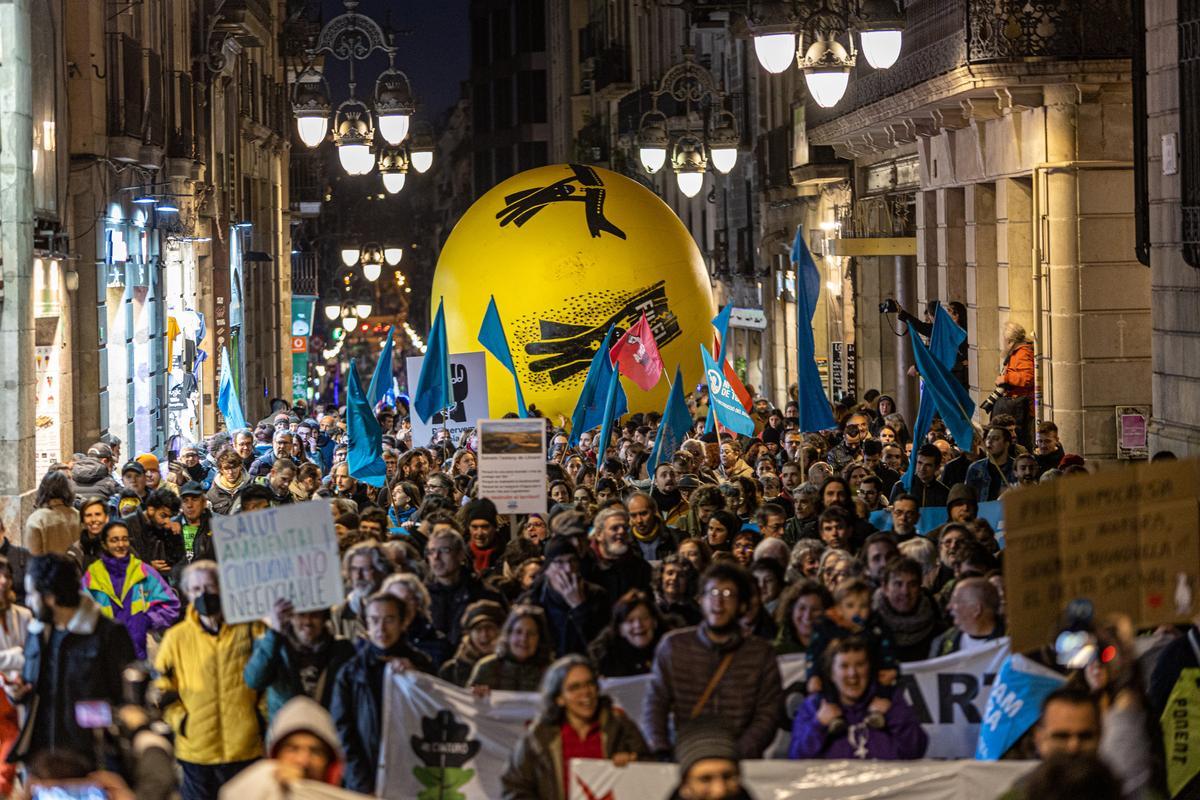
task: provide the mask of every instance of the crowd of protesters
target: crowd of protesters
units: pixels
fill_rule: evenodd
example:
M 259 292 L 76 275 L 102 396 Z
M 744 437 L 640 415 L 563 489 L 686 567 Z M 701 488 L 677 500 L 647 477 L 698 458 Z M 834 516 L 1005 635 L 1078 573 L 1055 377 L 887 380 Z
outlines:
M 140 797 L 168 796 L 177 782 L 184 799 L 279 796 L 290 781 L 305 778 L 387 796 L 376 780 L 383 726 L 383 686 L 388 671 L 425 671 L 486 698 L 492 691 L 541 691 L 544 710 L 513 750 L 503 782 L 505 798 L 564 798 L 573 757 L 677 760 L 681 799 L 746 797 L 737 761 L 763 757 L 781 729 L 791 733 L 786 755 L 794 759 L 919 759 L 927 753 L 927 736 L 897 687 L 906 663 L 978 648 L 1005 635 L 1003 551 L 978 505 L 1026 485 L 1089 470 L 1082 458 L 1062 452 L 1054 423 L 1043 422 L 1027 450 L 1016 419 L 999 413 L 977 442 L 956 447 L 941 424 L 916 442 L 892 398 L 875 393 L 837 406 L 837 430 L 802 435 L 794 402 L 780 409 L 756 399 L 754 437 L 705 434 L 706 403 L 700 390 L 689 398 L 697 427 L 681 448 L 648 469 L 659 417 L 638 413 L 625 419 L 598 465 L 594 431 L 577 438 L 547 419 L 547 513 L 508 518 L 476 493 L 475 437 L 412 442 L 405 405 L 378 408 L 388 480 L 378 489 L 351 476 L 343 418 L 336 408 L 284 407 L 254 428 L 218 434 L 161 462 L 147 453 L 126 461 L 111 436 L 43 476 L 30 516 L 0 545 L 0 740 L 23 772 L 0 772 L 2 785 L 120 772 Z M 1061 664 L 1052 645 L 1032 656 L 1069 678 L 1010 757 L 1042 757 L 1061 785 L 1111 772 L 1118 798 L 1160 797 L 1164 760 L 1155 724 L 1181 671 L 1200 666 L 1197 631 L 1174 640 L 1166 630 L 1149 655 L 1127 623 L 1075 615 L 1068 624 L 1097 646 L 1084 663 Z M 223 618 L 212 518 L 328 497 L 341 553 L 345 601 L 328 610 L 299 613 L 282 597 L 261 623 L 229 624 Z M 599 691 L 600 678 L 651 675 L 643 716 L 632 720 Z M 808 670 L 795 698 L 785 694 L 775 656 L 805 654 Z M 1014 797 L 1061 797 L 1041 771 L 1011 791 Z M 919 535 L 920 514 L 927 507 L 947 507 L 946 523 Z M 84 712 L 94 700 L 120 711 L 94 725 Z M 139 674 L 150 689 L 131 699 Z M 892 523 L 876 530 L 880 510 Z

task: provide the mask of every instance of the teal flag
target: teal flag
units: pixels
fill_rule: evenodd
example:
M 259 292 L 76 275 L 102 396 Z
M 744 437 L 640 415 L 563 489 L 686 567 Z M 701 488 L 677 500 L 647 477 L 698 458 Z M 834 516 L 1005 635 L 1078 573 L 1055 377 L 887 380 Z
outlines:
M 436 414 L 448 408 L 454 404 L 446 330 L 445 325 L 443 301 L 439 301 L 439 305 L 430 332 L 425 356 L 417 383 L 413 406 L 422 421 L 427 423 Z
M 383 487 L 386 477 L 386 466 L 382 456 L 382 431 L 359 381 L 355 362 L 352 358 L 347 375 L 347 430 L 349 441 L 347 460 L 350 476 L 371 486 Z
M 800 432 L 815 432 L 835 428 L 837 424 L 833 417 L 820 376 L 815 357 L 815 342 L 812 325 L 821 286 L 820 273 L 802 236 L 802 228 L 798 227 L 794 239 L 791 257 L 795 270 L 797 321 L 798 396 Z
M 229 349 L 225 346 L 222 350 L 222 358 L 217 405 L 220 412 L 225 419 L 227 430 L 232 431 L 247 428 L 247 424 L 233 379 L 233 371 Z
M 728 332 L 733 306 L 732 302 L 728 302 L 710 322 L 716 330 L 719 342 L 719 348 L 718 363 L 724 368 L 729 337 Z M 705 435 L 713 431 L 713 411 L 710 403 L 704 430 Z
M 660 422 L 648 465 L 651 478 L 660 463 L 669 462 L 674 453 L 679 450 L 692 426 L 692 417 L 684 396 L 681 370 L 677 364 L 676 375 L 672 383 L 662 418 Z
M 480 344 L 513 375 L 518 414 L 520 418 L 527 418 L 528 414 L 520 383 L 507 339 L 493 295 L 490 300 L 484 319 L 477 337 Z
M 709 394 L 709 401 L 716 422 L 739 435 L 753 436 L 755 428 L 754 423 L 745 410 L 719 366 L 712 358 L 707 348 L 700 344 Z
M 627 398 L 610 360 L 609 353 L 613 343 L 614 329 L 610 328 L 590 364 L 581 393 L 571 419 L 571 430 L 569 443 L 572 447 L 578 444 L 582 433 L 602 425 L 606 414 L 606 402 L 611 388 L 615 393 L 612 414 L 618 418 L 628 412 Z M 610 385 L 615 381 L 615 388 Z
M 388 332 L 387 337 L 374 371 L 366 395 L 368 401 L 373 408 L 393 393 L 393 356 L 394 326 L 390 326 Z

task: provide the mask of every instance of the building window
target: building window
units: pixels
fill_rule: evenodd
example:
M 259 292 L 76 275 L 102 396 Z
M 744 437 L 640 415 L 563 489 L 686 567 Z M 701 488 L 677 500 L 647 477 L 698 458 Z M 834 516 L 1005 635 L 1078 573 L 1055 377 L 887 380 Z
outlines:
M 1192 267 L 1200 267 L 1200 0 L 1178 0 L 1179 99 L 1181 123 L 1182 219 L 1182 239 L 1184 260 Z

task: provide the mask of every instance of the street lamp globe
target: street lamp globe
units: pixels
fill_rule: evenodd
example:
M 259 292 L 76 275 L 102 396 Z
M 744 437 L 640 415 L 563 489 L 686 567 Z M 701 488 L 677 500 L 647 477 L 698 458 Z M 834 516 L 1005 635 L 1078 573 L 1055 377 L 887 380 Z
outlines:
M 347 333 L 352 332 L 357 328 L 359 319 L 352 314 L 350 315 L 343 315 L 341 324 L 343 328 Z
M 341 260 L 346 267 L 351 267 L 359 261 L 360 257 L 360 249 L 357 247 L 347 247 L 340 250 Z
M 377 263 L 365 262 L 363 265 L 363 276 L 370 282 L 375 282 L 380 277 L 382 270 L 382 265 Z
M 355 312 L 359 318 L 364 318 L 369 317 L 373 309 L 371 302 L 360 302 L 355 305 Z
M 637 135 L 637 142 L 639 150 L 639 158 L 646 172 L 650 174 L 655 174 L 665 165 L 670 138 L 666 125 L 665 116 L 660 112 L 648 112 L 644 118 Z
M 860 38 L 862 51 L 866 59 L 871 66 L 878 69 L 887 69 L 894 65 L 899 57 L 902 45 L 902 30 L 874 30 L 860 32 Z
M 337 319 L 341 312 L 341 307 L 339 304 L 330 302 L 325 304 L 323 307 L 323 311 L 326 318 L 330 321 Z
M 396 266 L 401 262 L 404 252 L 402 248 L 398 247 L 387 247 L 384 251 L 385 262 L 390 266 Z
M 693 198 L 700 192 L 703 186 L 707 164 L 702 143 L 692 135 L 685 135 L 678 140 L 673 158 L 673 165 L 679 190 L 687 197 Z
M 779 74 L 787 70 L 792 63 L 797 50 L 797 37 L 795 33 L 787 32 L 756 34 L 753 39 L 756 55 L 761 66 L 770 73 Z
M 406 182 L 406 175 L 403 173 L 394 172 L 392 173 L 383 173 L 382 179 L 385 190 L 390 194 L 397 194 L 403 190 Z
M 383 139 L 390 145 L 400 145 L 408 135 L 412 113 L 416 112 L 410 84 L 406 75 L 393 67 L 389 67 L 377 78 L 374 105 L 378 120 L 378 130 Z
M 822 107 L 833 107 L 841 100 L 845 93 L 849 82 L 849 74 L 855 63 L 855 57 L 847 51 L 845 47 L 832 38 L 820 38 L 811 45 L 800 63 L 804 73 L 808 89 L 814 100 Z
M 712 131 L 709 137 L 710 159 L 715 169 L 722 174 L 728 174 L 736 164 L 738 153 L 738 146 L 740 139 L 733 115 L 727 111 L 721 111 L 719 118 L 719 122 Z
M 431 150 L 423 150 L 413 149 L 411 152 L 411 162 L 414 169 L 419 173 L 426 173 L 431 167 L 433 162 L 434 154 Z
M 295 84 L 292 104 L 293 112 L 297 120 L 297 129 L 300 139 L 306 146 L 312 148 L 317 147 L 324 139 L 329 129 L 329 116 L 332 110 L 323 78 L 313 71 L 309 70 L 306 75 L 302 74 Z

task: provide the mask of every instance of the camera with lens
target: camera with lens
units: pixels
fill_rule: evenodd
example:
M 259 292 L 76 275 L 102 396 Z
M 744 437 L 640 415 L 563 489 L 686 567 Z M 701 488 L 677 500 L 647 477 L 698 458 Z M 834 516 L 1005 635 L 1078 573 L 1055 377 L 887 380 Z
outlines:
M 889 298 L 879 304 L 879 313 L 883 314 L 894 313 L 899 313 L 899 305 L 895 299 Z
M 990 414 L 995 404 L 1000 398 L 1004 396 L 1004 389 L 1000 387 L 996 387 L 992 391 L 979 405 L 980 409 L 986 413 Z

